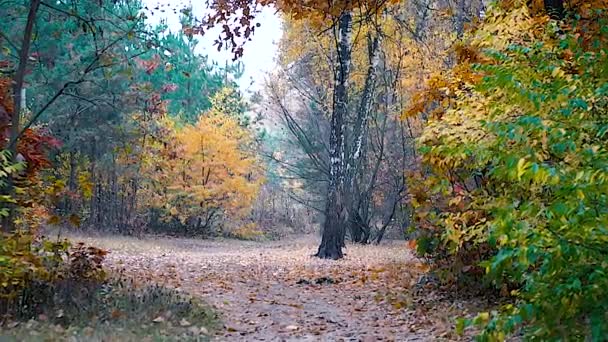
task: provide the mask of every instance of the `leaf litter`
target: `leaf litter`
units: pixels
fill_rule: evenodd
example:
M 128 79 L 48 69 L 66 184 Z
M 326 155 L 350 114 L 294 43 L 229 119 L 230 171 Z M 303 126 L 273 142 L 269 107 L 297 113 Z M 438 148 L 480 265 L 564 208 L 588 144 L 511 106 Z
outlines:
M 445 341 L 470 340 L 470 331 L 463 336 L 457 335 L 454 330 L 456 318 L 464 316 L 471 317 L 485 305 L 474 300 L 453 298 L 447 300 L 434 290 L 415 291 L 417 282 L 428 268 L 421 260 L 417 259 L 404 241 L 388 241 L 378 246 L 372 245 L 361 246 L 348 245 L 344 259 L 336 261 L 311 257 L 317 247 L 318 239 L 313 236 L 297 236 L 285 240 L 269 242 L 255 242 L 232 240 L 204 240 L 156 237 L 141 239 L 125 237 L 77 237 L 82 240 L 110 250 L 106 266 L 143 282 L 169 286 L 204 300 L 217 310 L 224 324 L 224 329 L 215 332 L 214 338 L 219 341 L 316 341 L 321 340 L 344 341 Z

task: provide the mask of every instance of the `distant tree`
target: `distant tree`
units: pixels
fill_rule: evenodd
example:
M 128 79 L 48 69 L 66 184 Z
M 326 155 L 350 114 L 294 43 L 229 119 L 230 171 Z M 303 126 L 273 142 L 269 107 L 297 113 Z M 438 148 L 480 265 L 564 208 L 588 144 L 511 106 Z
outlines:
M 227 217 L 234 219 L 244 216 L 250 209 L 264 180 L 260 162 L 255 153 L 253 132 L 241 124 L 235 112 L 223 111 L 225 108 L 213 106 L 208 112 L 200 116 L 196 124 L 172 128 L 171 142 L 167 144 L 167 149 L 160 152 L 165 158 L 153 163 L 150 176 L 158 186 L 156 205 L 161 205 L 167 214 L 167 218 L 177 217 L 186 227 L 193 226 L 193 233 L 206 234 L 221 219 Z M 222 103 L 216 99 L 223 97 L 219 95 L 212 99 L 213 104 Z
M 124 50 L 125 43 L 143 35 L 143 17 L 126 2 L 115 3 L 111 6 L 104 6 L 98 2 L 78 2 L 72 1 L 55 3 L 33 0 L 2 7 L 0 13 L 5 20 L 0 25 L 0 37 L 5 46 L 4 59 L 13 78 L 13 86 L 12 97 L 15 104 L 7 146 L 15 159 L 18 141 L 28 129 L 41 120 L 49 110 L 67 96 L 81 98 L 90 104 L 96 102 L 80 95 L 78 90 L 94 85 L 99 78 L 103 79 L 107 70 L 135 56 L 139 51 Z M 4 192 L 12 193 L 12 182 L 10 178 Z M 28 103 L 24 97 L 26 83 L 29 92 L 35 96 L 28 96 Z M 5 226 L 10 226 L 12 221 L 10 216 Z M 44 85 L 45 89 L 37 89 L 37 85 Z M 27 111 L 23 106 L 30 105 Z M 75 111 L 82 112 L 82 107 Z M 108 24 L 108 17 L 112 18 Z

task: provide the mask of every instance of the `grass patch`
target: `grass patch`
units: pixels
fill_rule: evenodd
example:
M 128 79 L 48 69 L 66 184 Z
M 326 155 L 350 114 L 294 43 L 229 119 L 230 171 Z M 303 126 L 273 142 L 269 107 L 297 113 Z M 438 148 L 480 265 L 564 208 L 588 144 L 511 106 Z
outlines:
M 63 300 L 55 302 L 54 307 L 45 309 L 35 320 L 5 322 L 0 332 L 0 341 L 30 341 L 53 340 L 90 341 L 205 341 L 210 340 L 210 334 L 217 325 L 218 318 L 209 307 L 172 289 L 156 285 L 137 287 L 132 281 L 114 280 L 98 287 L 87 295 L 78 295 L 67 293 L 59 293 Z

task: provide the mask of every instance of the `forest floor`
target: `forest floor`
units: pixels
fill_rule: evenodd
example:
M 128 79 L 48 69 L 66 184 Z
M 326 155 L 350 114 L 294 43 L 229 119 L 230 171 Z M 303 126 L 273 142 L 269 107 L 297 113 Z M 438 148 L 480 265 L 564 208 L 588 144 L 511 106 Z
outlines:
M 205 301 L 217 310 L 223 325 L 213 333 L 213 338 L 220 341 L 424 341 L 470 339 L 454 334 L 454 318 L 473 314 L 481 305 L 470 300 L 448 299 L 416 285 L 426 266 L 415 257 L 403 241 L 388 241 L 378 246 L 347 246 L 345 259 L 337 261 L 322 260 L 310 256 L 316 251 L 318 237 L 300 236 L 273 242 L 250 242 L 231 240 L 212 241 L 191 239 L 106 237 L 78 237 L 77 240 L 110 250 L 107 263 L 110 268 L 120 270 L 140 281 L 161 284 L 172 287 Z

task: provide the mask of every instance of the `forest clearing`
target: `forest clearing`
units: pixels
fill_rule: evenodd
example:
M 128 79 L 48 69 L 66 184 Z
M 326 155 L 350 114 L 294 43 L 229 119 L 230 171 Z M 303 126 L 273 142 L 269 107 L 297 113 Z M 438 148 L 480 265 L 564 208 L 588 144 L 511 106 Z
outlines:
M 608 0 L 194 0 L 181 3 L 168 0 L 0 0 L 0 341 L 489 341 L 608 341 Z
M 338 263 L 312 257 L 311 253 L 319 243 L 317 236 L 303 235 L 272 242 L 251 242 L 234 240 L 206 241 L 187 239 L 156 238 L 144 239 L 112 237 L 76 239 L 108 250 L 107 267 L 117 270 L 124 269 L 127 275 L 142 282 L 155 282 L 175 288 L 202 299 L 216 309 L 223 323 L 212 336 L 219 341 L 241 341 L 245 340 L 266 341 L 316 341 L 320 340 L 345 341 L 427 341 L 463 339 L 455 335 L 452 317 L 463 315 L 473 315 L 485 305 L 478 300 L 465 300 L 454 295 L 449 298 L 439 298 L 440 293 L 424 292 L 424 286 L 419 282 L 426 268 L 401 241 L 390 241 L 380 246 L 353 246 L 346 249 L 347 257 Z

